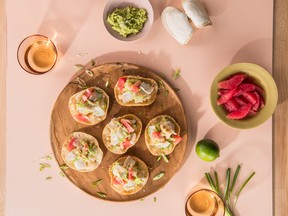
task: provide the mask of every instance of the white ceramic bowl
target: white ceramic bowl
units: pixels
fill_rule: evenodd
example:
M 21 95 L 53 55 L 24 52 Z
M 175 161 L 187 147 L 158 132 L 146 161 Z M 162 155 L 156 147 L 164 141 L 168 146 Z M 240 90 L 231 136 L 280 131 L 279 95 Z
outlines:
M 154 20 L 154 14 L 152 6 L 149 1 L 150 0 L 108 0 L 104 9 L 103 14 L 103 21 L 106 29 L 110 35 L 119 40 L 128 42 L 137 40 L 147 35 L 150 30 Z M 128 36 L 126 38 L 122 36 L 112 28 L 110 24 L 107 22 L 107 18 L 109 14 L 113 12 L 116 8 L 123 8 L 127 6 L 130 6 L 138 8 L 144 8 L 147 12 L 148 18 L 144 25 L 144 26 L 138 34 Z

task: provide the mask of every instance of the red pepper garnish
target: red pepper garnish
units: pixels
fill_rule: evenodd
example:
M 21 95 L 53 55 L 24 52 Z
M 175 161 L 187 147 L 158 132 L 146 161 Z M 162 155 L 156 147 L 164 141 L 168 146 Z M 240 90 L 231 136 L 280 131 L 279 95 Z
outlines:
M 128 179 L 132 181 L 134 179 L 133 176 L 133 169 L 131 166 L 128 170 Z
M 131 143 L 131 142 L 126 139 L 121 145 L 122 148 L 125 149 L 129 148 L 132 144 Z
M 90 123 L 90 120 L 88 119 L 89 118 L 80 114 L 73 116 L 80 121 L 86 123 Z
M 72 137 L 68 144 L 68 150 L 69 152 L 73 150 L 75 148 L 77 148 L 73 145 L 76 139 L 75 137 Z
M 126 83 L 126 78 L 122 77 L 121 76 L 118 80 L 117 85 L 120 91 L 122 92 L 124 87 L 125 81 Z
M 139 85 L 140 87 L 141 81 L 139 80 L 135 82 L 131 87 L 131 91 L 134 92 L 138 92 L 140 88 Z
M 155 131 L 153 131 L 152 134 L 153 137 L 156 138 L 160 138 L 161 134 L 161 132 Z
M 134 128 L 130 125 L 128 120 L 124 119 L 120 119 L 121 124 L 125 126 L 125 127 L 128 131 L 128 133 L 130 133 L 134 132 Z
M 93 91 L 92 90 L 88 88 L 88 90 L 87 88 L 85 92 L 82 96 L 83 103 L 84 102 L 86 102 L 91 95 Z
M 182 139 L 183 138 L 178 135 L 173 135 L 172 138 L 175 139 L 174 144 L 176 145 L 181 142 Z

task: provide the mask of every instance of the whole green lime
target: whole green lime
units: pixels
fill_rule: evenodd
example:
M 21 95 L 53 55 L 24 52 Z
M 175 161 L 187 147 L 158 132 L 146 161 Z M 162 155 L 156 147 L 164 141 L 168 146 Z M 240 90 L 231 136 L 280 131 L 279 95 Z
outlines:
M 220 156 L 220 150 L 218 145 L 215 141 L 208 139 L 203 139 L 199 141 L 198 142 L 196 146 L 196 152 L 197 154 L 202 160 L 210 162 L 213 161 Z

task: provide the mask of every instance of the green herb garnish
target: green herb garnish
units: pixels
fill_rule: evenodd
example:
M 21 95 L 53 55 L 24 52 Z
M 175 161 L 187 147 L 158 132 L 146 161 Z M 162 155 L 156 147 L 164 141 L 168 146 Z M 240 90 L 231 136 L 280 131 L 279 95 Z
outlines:
M 164 96 L 168 96 L 169 94 L 169 90 L 165 90 L 164 92 Z
M 41 158 L 41 159 L 48 160 L 52 160 L 52 154 L 50 154 L 48 155 Z
M 86 69 L 85 72 L 86 74 L 92 77 L 94 76 L 94 74 L 92 70 L 88 69 Z
M 65 170 L 69 168 L 68 165 L 64 164 L 59 167 L 63 170 Z
M 107 194 L 106 194 L 102 192 L 97 192 L 96 194 L 100 197 L 104 198 L 107 197 Z
M 93 68 L 95 66 L 95 62 L 92 58 L 90 62 L 90 63 Z
M 44 179 L 46 180 L 51 180 L 52 178 L 53 177 L 49 176 Z
M 180 72 L 181 74 L 180 69 L 176 69 L 176 70 L 172 76 L 173 79 L 178 79 L 180 76 Z
M 161 172 L 154 177 L 153 180 L 153 181 L 161 179 L 165 174 L 164 170 L 163 172 Z
M 155 198 L 153 199 L 154 203 L 157 201 L 157 197 L 153 197 Z
M 84 68 L 85 67 L 81 64 L 76 64 L 75 63 L 74 68 L 78 70 L 83 70 Z
M 46 163 L 41 163 L 39 164 L 40 166 L 39 170 L 42 171 L 46 168 L 50 168 L 52 166 L 50 164 Z
M 92 186 L 96 186 L 102 182 L 102 179 L 99 179 L 97 180 L 93 182 L 92 181 Z
M 106 89 L 109 85 L 109 81 L 106 81 L 105 85 Z

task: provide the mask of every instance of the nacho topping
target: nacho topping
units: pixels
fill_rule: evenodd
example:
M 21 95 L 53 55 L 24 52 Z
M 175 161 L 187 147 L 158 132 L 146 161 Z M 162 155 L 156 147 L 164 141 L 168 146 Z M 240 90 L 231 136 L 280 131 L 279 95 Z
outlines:
M 84 92 L 85 93 L 81 92 L 75 97 L 76 103 L 74 109 L 78 114 L 73 116 L 83 122 L 85 122 L 89 123 L 94 116 L 99 117 L 105 116 L 106 115 L 107 103 L 107 98 L 104 96 L 102 91 L 98 89 L 93 88 L 89 88 L 84 91 Z
M 124 103 L 134 102 L 135 103 L 142 103 L 147 100 L 149 100 L 152 96 L 152 94 L 155 89 L 152 85 L 147 82 L 140 79 L 132 78 L 126 78 L 120 77 L 117 83 L 117 87 L 120 92 L 119 98 Z
M 81 170 L 86 169 L 90 167 L 94 164 L 99 162 L 100 161 L 102 156 L 101 151 L 94 141 L 84 138 L 72 137 L 69 142 L 67 148 L 69 152 L 65 157 L 66 161 L 71 162 L 72 162 L 76 169 Z
M 117 185 L 122 185 L 125 191 L 129 191 L 135 189 L 137 185 L 142 184 L 145 182 L 145 173 L 141 172 L 139 169 L 138 162 L 133 159 L 132 157 L 128 156 L 122 165 L 117 162 L 115 162 L 112 166 L 111 170 L 113 175 L 112 180 L 112 184 Z
M 126 149 L 135 144 L 137 137 L 135 130 L 137 127 L 136 122 L 137 124 L 137 121 L 133 119 L 122 118 L 118 119 L 117 118 L 113 118 L 108 124 L 108 126 L 110 130 L 110 143 L 115 149 L 119 149 L 120 148 L 122 150 Z
M 162 149 L 171 149 L 173 146 L 173 144 L 176 145 L 183 139 L 176 133 L 174 123 L 168 119 L 164 117 L 161 121 L 154 125 L 149 126 L 148 129 L 148 135 L 151 141 L 151 145 L 152 145 L 157 148 Z

